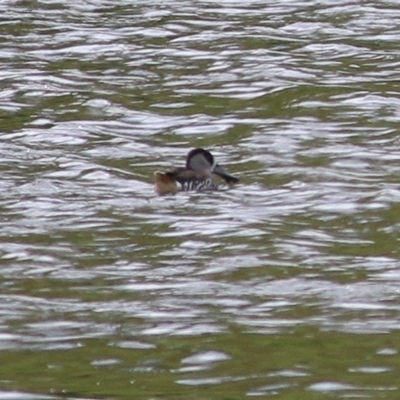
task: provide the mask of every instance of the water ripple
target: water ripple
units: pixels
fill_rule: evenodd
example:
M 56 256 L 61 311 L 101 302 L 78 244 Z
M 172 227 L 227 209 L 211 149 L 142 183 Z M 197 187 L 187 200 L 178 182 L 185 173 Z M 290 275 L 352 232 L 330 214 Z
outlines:
M 31 396 L 32 387 L 44 393 L 62 393 L 74 399 L 80 391 L 97 397 L 118 397 L 127 381 L 137 382 L 138 397 L 154 397 L 144 376 L 149 373 L 161 379 L 164 398 L 178 387 L 221 387 L 250 395 L 283 395 L 293 390 L 294 397 L 304 397 L 304 391 L 347 396 L 387 395 L 398 384 L 390 375 L 396 352 L 398 321 L 399 143 L 396 130 L 399 120 L 397 39 L 400 31 L 398 6 L 393 2 L 317 2 L 207 1 L 158 3 L 99 0 L 67 3 L 49 0 L 32 5 L 11 1 L 2 1 L 4 41 L 0 54 L 0 113 L 3 129 L 1 137 L 0 250 L 2 296 L 0 346 L 10 361 L 2 372 L 5 398 Z M 175 196 L 156 197 L 153 188 L 153 172 L 182 165 L 190 147 L 209 147 L 220 164 L 241 179 L 239 185 L 212 193 L 180 193 Z M 45 379 L 31 380 L 20 371 L 36 371 L 29 360 L 40 358 Z M 80 353 L 81 379 L 77 380 L 70 363 Z M 94 375 L 97 380 L 81 390 L 63 383 L 89 381 Z M 374 375 L 377 385 L 363 386 L 359 375 Z M 118 387 L 99 375 L 104 368 Z M 63 360 L 53 360 L 61 351 Z

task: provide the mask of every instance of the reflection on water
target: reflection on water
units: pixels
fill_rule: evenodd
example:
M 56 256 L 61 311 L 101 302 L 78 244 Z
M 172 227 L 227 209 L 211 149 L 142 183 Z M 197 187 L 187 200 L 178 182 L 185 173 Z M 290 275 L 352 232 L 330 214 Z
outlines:
M 270 5 L 257 1 L 166 3 L 91 1 L 84 4 L 49 0 L 31 4 L 8 0 L 1 4 L 4 38 L 0 51 L 1 181 L 0 259 L 1 269 L 0 345 L 3 363 L 0 372 L 4 399 L 87 398 L 203 398 L 206 388 L 211 398 L 278 395 L 296 398 L 326 394 L 335 397 L 390 397 L 398 391 L 399 271 L 399 144 L 396 132 L 400 114 L 398 67 L 399 11 L 394 3 L 278 2 Z M 182 165 L 189 148 L 207 147 L 228 170 L 241 178 L 240 184 L 212 193 L 184 193 L 160 198 L 153 194 L 153 172 Z

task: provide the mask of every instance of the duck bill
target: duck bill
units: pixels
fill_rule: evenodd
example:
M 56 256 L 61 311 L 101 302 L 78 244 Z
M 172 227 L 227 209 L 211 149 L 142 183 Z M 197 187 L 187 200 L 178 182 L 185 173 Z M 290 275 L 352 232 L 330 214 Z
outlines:
M 213 174 L 214 173 L 222 178 L 228 183 L 234 183 L 238 182 L 239 179 L 227 173 L 220 165 L 216 164 L 213 170 Z

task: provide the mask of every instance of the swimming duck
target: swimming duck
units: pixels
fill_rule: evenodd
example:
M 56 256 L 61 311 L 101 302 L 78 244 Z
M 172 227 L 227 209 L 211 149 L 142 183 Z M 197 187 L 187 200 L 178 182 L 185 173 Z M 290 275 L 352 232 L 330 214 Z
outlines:
M 229 184 L 238 182 L 239 179 L 229 174 L 219 165 L 215 162 L 214 158 L 210 152 L 201 148 L 195 148 L 188 153 L 186 160 L 186 167 L 176 168 L 168 172 L 155 172 L 155 190 L 157 194 L 162 195 L 171 194 L 180 191 L 194 191 L 217 190 L 218 186 L 217 182 L 213 179 L 213 174 L 220 176 Z

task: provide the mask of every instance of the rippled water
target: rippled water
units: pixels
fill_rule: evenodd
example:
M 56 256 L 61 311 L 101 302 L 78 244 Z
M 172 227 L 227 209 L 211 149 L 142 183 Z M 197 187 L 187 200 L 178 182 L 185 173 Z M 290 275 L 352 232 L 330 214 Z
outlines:
M 1 399 L 157 399 L 237 399 L 246 397 L 307 398 L 398 398 L 400 389 L 398 381 L 400 320 L 399 201 L 400 144 L 397 131 L 400 119 L 399 60 L 400 11 L 397 2 L 339 2 L 189 1 L 183 2 L 31 1 L 1 1 L 2 45 L 0 51 L 0 172 L 0 265 L 0 347 L 1 351 L 0 392 Z M 214 193 L 184 193 L 158 198 L 153 191 L 153 172 L 184 164 L 185 154 L 193 147 L 207 147 L 228 171 L 241 178 L 240 184 Z

